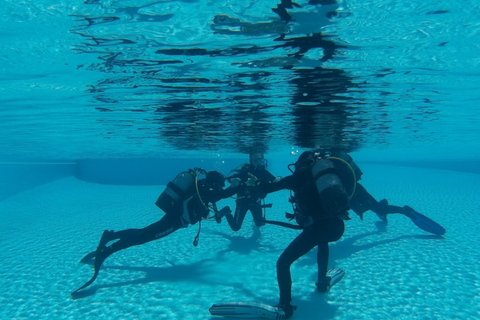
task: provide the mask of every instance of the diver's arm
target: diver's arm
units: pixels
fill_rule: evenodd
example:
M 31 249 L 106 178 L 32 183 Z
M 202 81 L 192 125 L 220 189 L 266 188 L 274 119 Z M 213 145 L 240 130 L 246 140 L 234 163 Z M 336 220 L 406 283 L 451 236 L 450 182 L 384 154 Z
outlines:
M 237 193 L 242 186 L 243 185 L 239 185 L 235 186 L 229 186 L 228 188 L 220 190 L 219 189 L 215 195 L 218 199 L 215 201 L 219 201 L 219 200 L 231 197 Z
M 266 181 L 270 182 L 274 181 L 277 177 L 275 176 L 267 170 L 264 170 L 261 177 L 259 177 L 262 181 Z
M 275 180 L 271 182 L 265 181 L 257 181 L 257 186 L 262 192 L 269 193 L 275 192 L 284 189 L 293 189 L 294 181 L 294 177 L 295 176 L 291 175 L 286 177 Z
M 200 192 L 202 196 L 202 200 L 206 203 L 214 203 L 220 200 L 231 197 L 237 193 L 243 185 L 239 184 L 240 185 L 232 186 L 232 185 L 225 189 L 213 189 L 207 186 L 208 185 L 203 186 Z

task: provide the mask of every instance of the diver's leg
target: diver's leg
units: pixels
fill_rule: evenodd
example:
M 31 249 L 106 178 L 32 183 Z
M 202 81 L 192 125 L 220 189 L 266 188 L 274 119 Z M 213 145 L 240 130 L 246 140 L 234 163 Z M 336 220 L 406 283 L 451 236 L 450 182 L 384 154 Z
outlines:
M 326 292 L 328 287 L 329 280 L 327 276 L 329 257 L 329 245 L 327 241 L 322 241 L 318 244 L 317 253 L 317 260 L 318 274 L 317 291 L 322 292 Z
M 107 233 L 108 237 L 112 237 L 119 240 L 106 247 L 109 240 L 109 238 L 101 240 L 97 249 L 94 265 L 95 270 L 98 271 L 103 263 L 109 256 L 118 251 L 134 246 L 139 245 L 158 239 L 162 238 L 174 232 L 182 227 L 181 221 L 178 216 L 166 214 L 161 220 L 141 229 L 127 229 L 116 232 L 110 231 L 110 234 Z
M 370 210 L 376 213 L 380 218 L 386 222 L 386 214 L 403 213 L 404 209 L 401 207 L 390 205 L 388 205 L 388 201 L 385 199 L 378 201 L 370 194 L 368 192 L 362 185 L 357 183 L 356 191 L 353 197 L 349 202 L 349 205 L 352 210 L 363 219 L 363 215 L 366 211 Z
M 110 245 L 115 253 L 116 252 L 133 246 L 145 244 L 145 243 L 162 238 L 181 228 L 182 224 L 180 218 L 177 216 L 166 214 L 162 219 L 142 229 L 128 229 L 115 232 L 113 235 L 117 241 Z
M 249 206 L 254 222 L 257 227 L 261 227 L 265 225 L 263 214 L 263 211 L 260 202 L 256 202 L 254 203 L 250 203 L 250 206 Z
M 279 258 L 276 265 L 277 271 L 277 279 L 280 292 L 280 296 L 279 305 L 289 305 L 291 300 L 291 292 L 292 282 L 290 268 L 293 263 L 299 258 L 307 253 L 319 243 L 312 236 L 311 232 L 304 230 L 301 234 L 294 239 L 284 251 Z
M 318 274 L 317 291 L 321 292 L 325 292 L 327 291 L 330 280 L 327 276 L 329 257 L 329 242 L 333 242 L 337 241 L 342 237 L 344 233 L 345 227 L 344 221 L 340 219 L 326 219 L 322 225 L 315 231 L 315 235 L 319 235 L 318 240 L 317 258 Z
M 161 238 L 178 230 L 182 226 L 181 221 L 178 216 L 166 214 L 161 220 L 142 229 L 128 229 L 117 232 L 106 230 L 103 233 L 96 251 L 95 253 L 94 268 L 94 274 L 90 280 L 71 294 L 73 295 L 87 287 L 95 281 L 99 273 L 101 267 L 103 263 L 109 256 L 118 251 L 132 246 L 141 244 Z M 114 239 L 119 239 L 111 245 L 107 246 L 108 242 Z
M 350 208 L 358 215 L 363 219 L 363 215 L 367 210 L 373 210 L 377 202 L 368 192 L 361 184 L 357 183 L 355 192 L 354 196 L 350 199 L 349 204 Z
M 248 210 L 248 205 L 246 201 L 242 200 L 237 200 L 234 215 L 230 213 L 225 214 L 225 216 L 231 229 L 234 231 L 239 231 L 243 223 L 245 217 Z

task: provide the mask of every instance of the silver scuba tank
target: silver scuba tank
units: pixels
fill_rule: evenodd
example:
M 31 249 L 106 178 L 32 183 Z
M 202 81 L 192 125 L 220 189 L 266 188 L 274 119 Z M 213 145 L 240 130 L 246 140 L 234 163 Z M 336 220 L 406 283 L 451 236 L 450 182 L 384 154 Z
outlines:
M 178 204 L 191 197 L 194 192 L 195 184 L 195 178 L 196 180 L 195 172 L 191 171 L 186 171 L 178 174 L 174 180 L 168 183 L 166 188 L 160 195 L 155 203 L 159 208 L 165 212 L 169 212 Z
M 344 218 L 345 214 L 348 214 L 348 196 L 340 178 L 336 172 L 334 163 L 330 160 L 326 159 L 321 159 L 316 161 L 312 168 L 313 179 L 318 193 L 320 202 L 328 218 L 329 217 L 335 217 Z

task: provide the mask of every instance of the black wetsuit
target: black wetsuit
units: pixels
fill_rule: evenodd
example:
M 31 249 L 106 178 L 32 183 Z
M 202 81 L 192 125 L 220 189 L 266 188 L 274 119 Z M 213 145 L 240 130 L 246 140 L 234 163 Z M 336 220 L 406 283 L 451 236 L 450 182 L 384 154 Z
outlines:
M 371 195 L 368 192 L 361 184 L 357 183 L 355 193 L 351 199 L 349 203 L 350 208 L 358 215 L 363 219 L 363 215 L 366 211 L 370 210 L 374 212 L 379 216 L 383 216 L 387 214 L 398 213 L 404 213 L 405 209 L 399 206 L 389 205 L 387 200 L 378 201 Z
M 316 246 L 318 246 L 317 258 L 318 274 L 318 282 L 319 286 L 327 282 L 326 274 L 328 266 L 329 250 L 328 243 L 336 241 L 340 239 L 344 232 L 344 220 L 337 218 L 321 218 L 328 215 L 322 209 L 316 188 L 313 182 L 310 168 L 303 169 L 301 168 L 291 175 L 274 182 L 268 183 L 259 183 L 258 186 L 264 191 L 269 193 L 283 189 L 288 189 L 293 191 L 297 210 L 304 215 L 309 213 L 318 218 L 310 225 L 304 228 L 302 232 L 293 240 L 280 256 L 277 262 L 277 277 L 280 293 L 280 305 L 289 305 L 291 300 L 291 291 L 292 283 L 290 270 L 290 266 L 299 258 L 307 253 Z
M 262 205 L 261 201 L 266 197 L 267 193 L 262 191 L 258 187 L 246 186 L 240 188 L 237 194 L 236 206 L 234 214 L 228 213 L 225 215 L 229 225 L 234 232 L 240 230 L 247 212 L 249 209 L 253 217 L 254 222 L 256 226 L 260 227 L 264 225 L 264 218 L 262 212 Z M 272 174 L 262 166 L 255 167 L 250 164 L 246 164 L 239 170 L 238 174 L 233 175 L 232 177 L 237 177 L 244 183 L 250 178 L 250 174 L 256 177 L 257 181 L 270 182 L 275 180 L 275 176 Z
M 141 229 L 128 229 L 114 232 L 110 232 L 107 241 L 119 240 L 110 245 L 108 255 L 114 254 L 113 253 L 136 245 L 140 245 L 148 242 L 162 238 L 172 233 L 181 228 L 187 227 L 190 224 L 194 225 L 203 218 L 206 218 L 209 212 L 206 207 L 209 203 L 213 204 L 219 200 L 233 196 L 238 191 L 238 187 L 230 187 L 226 189 L 214 189 L 210 188 L 204 179 L 198 181 L 199 192 L 205 205 L 200 200 L 197 193 L 186 203 L 187 213 L 184 209 L 184 203 L 180 203 L 174 207 L 171 212 L 166 212 L 164 216 L 160 220 Z

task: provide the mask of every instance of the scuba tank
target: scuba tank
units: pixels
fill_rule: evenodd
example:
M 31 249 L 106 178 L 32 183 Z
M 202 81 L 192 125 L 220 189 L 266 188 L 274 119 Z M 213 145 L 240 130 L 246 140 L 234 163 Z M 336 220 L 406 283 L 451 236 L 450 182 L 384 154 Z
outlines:
M 357 182 L 361 178 L 362 172 L 349 155 L 343 152 L 330 153 L 320 149 L 302 153 L 296 163 L 288 165 L 288 168 L 293 174 L 301 168 L 307 167 L 311 174 L 311 176 L 305 178 L 305 184 L 312 177 L 315 190 L 318 195 L 319 204 L 322 208 L 320 214 L 325 213 L 323 217 L 315 216 L 315 212 L 299 209 L 296 194 L 289 199 L 293 206 L 294 214 L 286 213 L 286 218 L 290 220 L 295 219 L 298 226 L 277 221 L 266 221 L 267 223 L 274 224 L 294 229 L 303 229 L 323 218 L 336 218 L 346 220 L 350 220 L 348 213 L 350 199 L 354 196 Z M 295 172 L 290 167 L 295 165 Z
M 196 175 L 194 170 L 190 170 L 183 172 L 179 173 L 174 180 L 168 183 L 166 188 L 160 195 L 155 203 L 162 211 L 166 212 L 170 212 L 176 206 L 189 198 L 194 194 L 195 190 L 195 185 Z
M 199 229 L 193 243 L 194 247 L 198 245 L 199 237 L 201 229 L 201 221 L 203 216 L 208 214 L 210 208 L 203 202 L 198 189 L 198 174 L 206 174 L 205 170 L 199 168 L 195 168 L 184 172 L 179 173 L 174 180 L 168 183 L 166 188 L 159 196 L 155 204 L 166 213 L 174 213 L 181 205 L 183 208 L 179 210 L 181 213 L 181 218 L 183 227 L 186 227 L 190 224 L 195 224 L 199 221 Z M 229 210 L 228 206 L 220 211 Z M 216 212 L 216 207 L 214 204 L 213 208 Z
M 350 200 L 354 196 L 356 189 L 356 183 L 360 180 L 363 173 L 353 160 L 351 156 L 344 152 L 336 152 L 331 154 L 326 158 L 333 162 L 340 178 L 347 192 Z
M 343 219 L 348 219 L 348 206 L 349 198 L 335 165 L 330 159 L 319 159 L 314 164 L 311 170 L 313 178 L 319 197 L 319 201 L 328 217 L 337 217 Z

